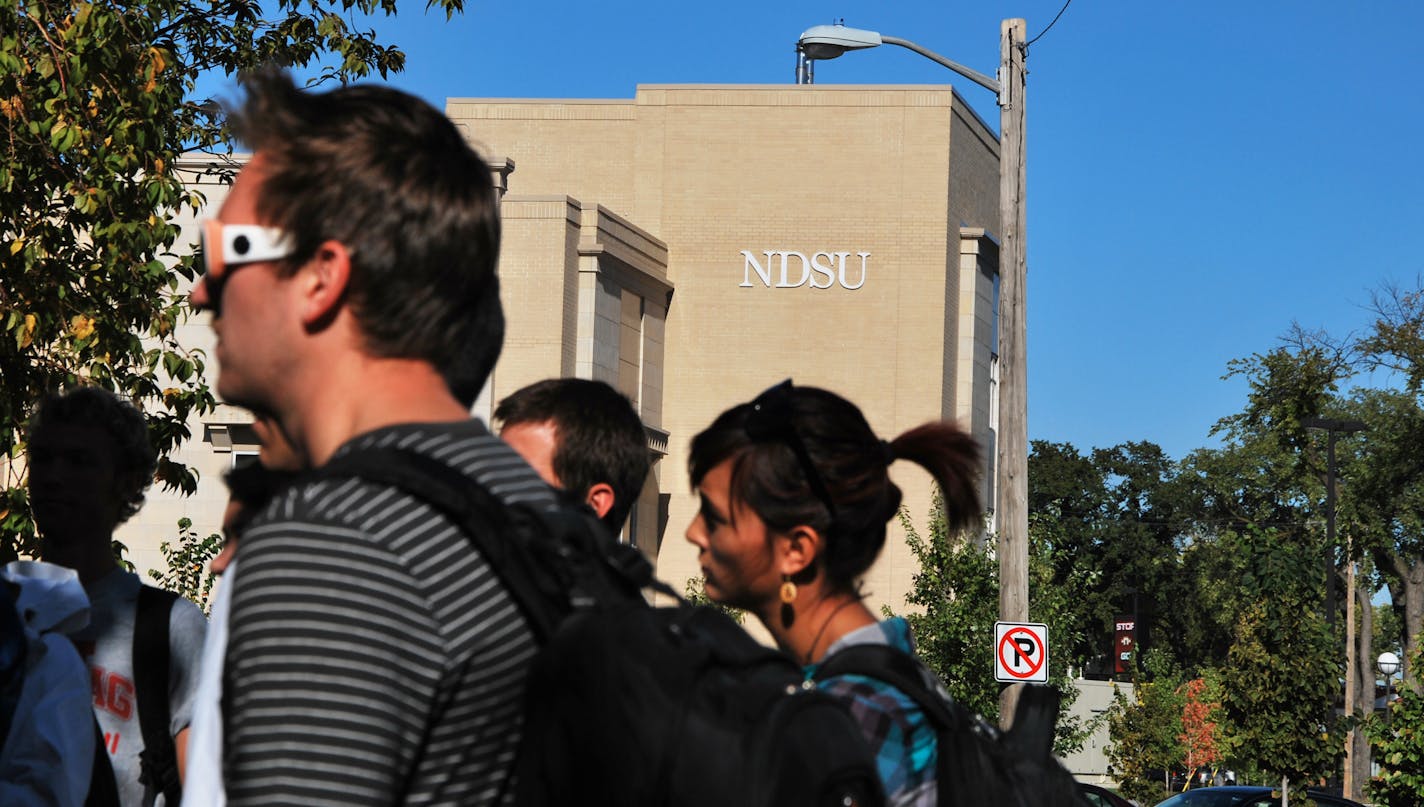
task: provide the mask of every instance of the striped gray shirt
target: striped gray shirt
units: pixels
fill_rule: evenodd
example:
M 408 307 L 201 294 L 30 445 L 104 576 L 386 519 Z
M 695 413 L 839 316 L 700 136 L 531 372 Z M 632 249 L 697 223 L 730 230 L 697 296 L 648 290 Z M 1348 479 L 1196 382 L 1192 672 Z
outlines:
M 536 648 L 527 624 L 483 557 L 448 519 L 403 492 L 353 479 L 311 482 L 279 497 L 243 535 L 232 601 L 224 680 L 226 718 L 224 772 L 231 805 L 275 805 L 481 805 L 493 803 L 508 781 L 520 733 L 524 674 Z M 553 501 L 553 493 L 511 449 L 474 420 L 459 423 L 391 426 L 353 439 L 338 454 L 356 447 L 403 447 L 437 458 L 477 479 L 504 501 Z

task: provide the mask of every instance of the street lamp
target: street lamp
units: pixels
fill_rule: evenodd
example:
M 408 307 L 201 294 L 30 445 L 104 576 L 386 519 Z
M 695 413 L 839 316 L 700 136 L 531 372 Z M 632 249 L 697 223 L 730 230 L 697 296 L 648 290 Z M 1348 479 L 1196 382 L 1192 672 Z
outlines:
M 906 40 L 841 25 L 820 25 L 806 30 L 798 41 L 797 83 L 813 82 L 813 60 L 835 58 L 848 51 L 891 44 L 910 49 L 996 93 L 1001 113 L 1000 154 L 1000 197 L 999 412 L 995 516 L 998 529 L 1000 572 L 1000 618 L 1008 623 L 1028 621 L 1028 554 L 1025 326 L 1025 161 L 1024 157 L 1026 22 L 1019 17 L 1001 21 L 1000 62 L 997 81 Z M 1009 688 L 1001 704 L 1001 718 L 1008 726 L 1016 690 Z
M 1399 657 L 1392 652 L 1387 651 L 1380 654 L 1377 660 L 1377 668 L 1385 677 L 1386 690 L 1385 699 L 1385 713 L 1386 724 L 1390 723 L 1390 705 L 1392 676 L 1399 671 L 1401 666 Z
M 1001 91 L 1000 81 L 948 59 L 911 41 L 866 30 L 851 28 L 841 25 L 818 25 L 806 30 L 798 40 L 798 53 L 802 58 L 799 63 L 805 71 L 798 71 L 798 83 L 812 84 L 813 75 L 809 61 L 835 59 L 847 51 L 876 47 L 882 44 L 896 45 L 913 51 L 947 68 L 952 70 L 997 94 Z
M 1329 555 L 1327 562 L 1326 589 L 1326 623 L 1333 629 L 1335 621 L 1336 577 L 1337 572 L 1334 559 L 1335 536 L 1336 488 L 1336 460 L 1335 449 L 1337 434 L 1362 432 L 1367 426 L 1360 420 L 1310 417 L 1301 421 L 1302 427 L 1326 430 L 1328 434 L 1327 465 L 1327 551 Z

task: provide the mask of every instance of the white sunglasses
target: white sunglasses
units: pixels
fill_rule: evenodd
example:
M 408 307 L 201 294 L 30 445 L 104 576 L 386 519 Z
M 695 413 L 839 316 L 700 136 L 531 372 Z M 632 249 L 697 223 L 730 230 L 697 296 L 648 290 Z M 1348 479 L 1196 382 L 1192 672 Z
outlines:
M 208 277 L 221 280 L 225 267 L 265 261 L 279 260 L 290 256 L 294 249 L 291 238 L 281 229 L 259 225 L 241 224 L 228 224 L 212 219 L 207 219 L 202 222 L 200 249 L 203 257 L 203 271 Z

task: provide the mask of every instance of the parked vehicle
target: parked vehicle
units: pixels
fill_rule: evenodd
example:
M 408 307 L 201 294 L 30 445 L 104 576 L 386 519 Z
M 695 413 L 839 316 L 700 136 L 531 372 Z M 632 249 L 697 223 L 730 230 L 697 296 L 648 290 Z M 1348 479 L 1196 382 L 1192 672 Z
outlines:
M 1280 807 L 1282 800 L 1274 788 L 1262 786 L 1223 786 L 1201 788 L 1180 793 L 1158 803 L 1155 807 Z M 1318 807 L 1365 807 L 1362 803 L 1309 788 L 1306 796 Z M 1292 807 L 1298 804 L 1305 807 L 1307 802 L 1292 798 Z
M 1079 791 L 1086 803 L 1092 807 L 1136 807 L 1135 803 L 1105 788 L 1095 785 L 1083 783 L 1079 783 Z

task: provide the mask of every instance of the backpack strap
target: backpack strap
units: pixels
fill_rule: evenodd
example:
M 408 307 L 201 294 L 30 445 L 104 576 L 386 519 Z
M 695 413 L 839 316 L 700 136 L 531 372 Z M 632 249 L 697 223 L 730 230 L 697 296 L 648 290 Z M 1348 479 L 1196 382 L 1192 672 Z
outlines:
M 401 448 L 362 448 L 342 454 L 307 475 L 306 479 L 355 478 L 394 487 L 430 505 L 451 520 L 482 555 L 507 588 L 542 645 L 570 610 L 595 605 L 611 596 L 608 591 L 589 587 L 601 580 L 613 580 L 624 594 L 651 584 L 652 566 L 633 546 L 618 544 L 596 517 L 581 504 L 565 496 L 555 508 L 503 501 L 477 480 L 435 458 Z M 578 574 L 575 565 L 586 562 L 602 564 L 604 574 Z
M 509 543 L 510 517 L 507 504 L 498 499 L 484 486 L 447 464 L 428 456 L 399 448 L 365 448 L 343 454 L 312 472 L 309 478 L 356 478 L 396 488 L 429 505 L 449 518 L 484 557 L 506 586 L 542 645 L 558 621 L 559 614 L 550 608 L 527 568 L 513 559 L 514 549 Z
M 95 737 L 95 752 L 90 781 L 89 789 L 84 802 L 84 807 L 121 807 L 116 779 L 106 745 L 104 734 L 95 714 L 93 721 Z
M 177 805 L 181 798 L 181 782 L 178 769 L 176 747 L 170 731 L 170 640 L 169 627 L 172 608 L 179 596 L 173 592 L 141 584 L 139 591 L 135 619 L 133 654 L 135 697 L 144 747 L 140 755 L 140 781 L 153 792 L 164 794 L 166 805 Z

